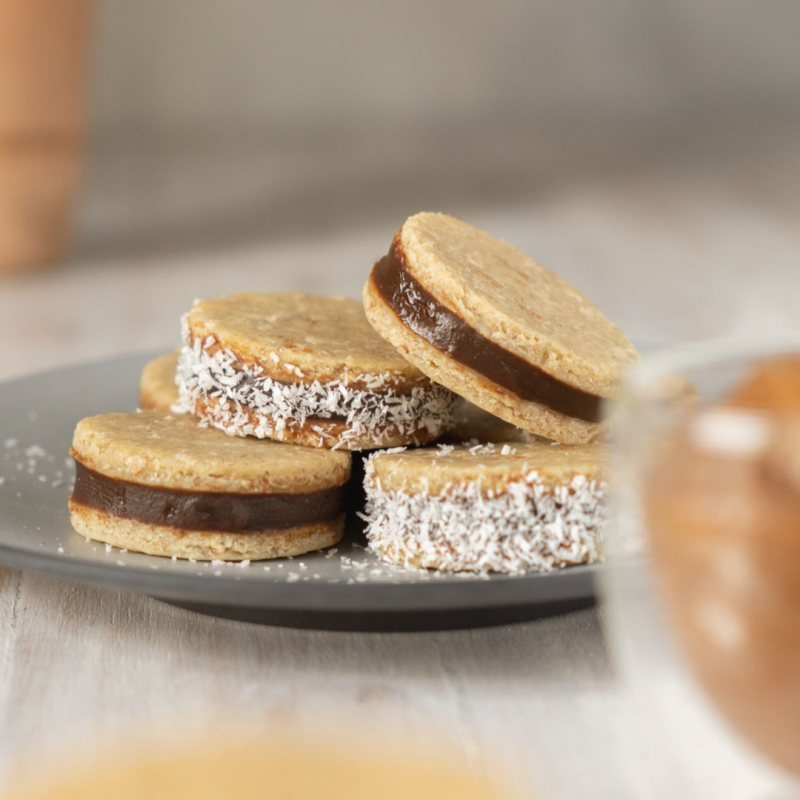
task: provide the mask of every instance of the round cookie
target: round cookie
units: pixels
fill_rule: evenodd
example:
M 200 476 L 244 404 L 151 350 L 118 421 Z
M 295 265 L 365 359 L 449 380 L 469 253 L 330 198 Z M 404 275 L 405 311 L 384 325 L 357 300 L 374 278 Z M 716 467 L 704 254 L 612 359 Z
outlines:
M 451 425 L 451 411 L 456 399 L 450 391 L 434 383 L 401 356 L 368 325 L 361 303 L 345 298 L 332 298 L 296 293 L 250 294 L 233 295 L 209 301 L 198 301 L 184 319 L 184 345 L 177 370 L 182 406 L 228 433 L 274 439 L 323 448 L 369 449 L 410 444 L 423 444 L 434 440 Z
M 275 442 L 229 437 L 213 428 L 200 426 L 194 417 L 157 411 L 136 413 L 113 413 L 83 419 L 75 430 L 71 452 L 77 466 L 75 487 L 69 501 L 72 525 L 79 534 L 124 549 L 156 555 L 205 560 L 252 560 L 297 555 L 335 544 L 343 537 L 345 486 L 351 474 L 350 453 L 296 447 Z
M 603 401 L 616 395 L 622 378 L 639 356 L 623 332 L 613 324 L 582 294 L 514 247 L 458 219 L 441 214 L 423 213 L 409 218 L 394 238 L 389 254 L 376 264 L 364 289 L 364 303 L 368 319 L 375 329 L 426 375 L 489 412 L 527 431 L 566 443 L 586 443 L 600 439 L 605 425 L 602 412 Z
M 555 568 L 594 562 L 599 558 L 605 516 L 607 453 L 604 445 L 568 445 L 536 442 L 498 445 L 449 445 L 413 450 L 392 450 L 370 455 L 365 465 L 366 533 L 372 549 L 388 561 L 403 565 L 449 571 L 496 572 L 548 571 Z
M 144 410 L 159 410 L 168 411 L 179 402 L 178 388 L 176 382 L 176 374 L 178 359 L 180 351 L 176 350 L 149 361 L 145 366 L 140 379 L 139 396 L 139 407 Z

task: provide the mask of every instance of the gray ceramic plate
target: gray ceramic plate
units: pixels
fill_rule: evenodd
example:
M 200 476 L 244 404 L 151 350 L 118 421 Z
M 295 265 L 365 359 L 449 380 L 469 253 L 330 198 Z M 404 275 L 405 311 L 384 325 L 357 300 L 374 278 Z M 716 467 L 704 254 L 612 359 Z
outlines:
M 0 563 L 19 569 L 33 570 L 92 585 L 136 591 L 195 610 L 254 622 L 335 629 L 402 630 L 482 626 L 526 619 L 585 605 L 592 601 L 595 567 L 579 567 L 553 573 L 483 578 L 433 575 L 428 573 L 387 567 L 366 551 L 357 520 L 352 523 L 345 541 L 336 552 L 319 552 L 296 558 L 241 566 L 174 561 L 113 549 L 84 539 L 72 531 L 66 506 L 74 472 L 68 453 L 73 429 L 79 418 L 104 412 L 135 409 L 139 374 L 148 356 L 134 356 L 62 369 L 0 384 Z

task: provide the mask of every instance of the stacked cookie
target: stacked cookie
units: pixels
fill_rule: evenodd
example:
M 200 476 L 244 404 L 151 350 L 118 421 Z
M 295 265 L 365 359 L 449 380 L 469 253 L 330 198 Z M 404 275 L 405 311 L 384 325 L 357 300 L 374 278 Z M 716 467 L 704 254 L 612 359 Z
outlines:
M 183 348 L 149 363 L 141 377 L 139 414 L 94 417 L 78 424 L 73 447 L 79 476 L 70 502 L 74 527 L 87 537 L 157 555 L 237 560 L 291 555 L 326 546 L 341 538 L 353 451 L 375 451 L 365 460 L 366 532 L 373 550 L 393 563 L 458 571 L 521 571 L 590 562 L 598 558 L 604 512 L 606 453 L 599 440 L 609 428 L 603 409 L 638 356 L 626 337 L 584 296 L 518 250 L 459 220 L 438 213 L 410 217 L 395 237 L 388 255 L 375 265 L 364 289 L 364 302 L 302 294 L 240 294 L 196 303 L 183 319 Z
M 225 436 L 214 429 L 201 428 L 193 417 L 161 411 L 147 411 L 136 414 L 112 413 L 82 420 L 75 431 L 72 453 L 77 463 L 75 484 L 70 502 L 73 527 L 82 535 L 121 548 L 156 555 L 204 560 L 252 560 L 301 554 L 337 543 L 343 535 L 345 486 L 351 472 L 349 454 Z
M 451 392 L 430 380 L 371 330 L 360 304 L 353 300 L 300 294 L 242 294 L 196 303 L 184 320 L 184 345 L 178 365 L 178 381 L 183 407 L 229 434 L 275 439 L 303 445 L 358 450 L 424 443 L 436 439 L 448 426 L 455 399 Z

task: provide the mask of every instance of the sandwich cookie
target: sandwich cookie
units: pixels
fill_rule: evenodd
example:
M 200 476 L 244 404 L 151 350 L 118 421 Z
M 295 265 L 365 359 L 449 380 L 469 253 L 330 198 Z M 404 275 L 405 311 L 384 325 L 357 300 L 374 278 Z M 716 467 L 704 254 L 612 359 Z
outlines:
M 250 293 L 197 302 L 184 319 L 184 344 L 177 371 L 182 406 L 229 434 L 254 436 L 324 448 L 356 450 L 431 442 L 450 427 L 455 395 L 432 381 L 400 355 L 368 325 L 362 305 L 354 300 L 293 293 L 256 294 Z
M 607 452 L 604 445 L 570 446 L 536 442 L 525 444 L 440 446 L 415 450 L 392 450 L 370 455 L 365 464 L 366 532 L 372 549 L 388 561 L 402 565 L 453 571 L 518 573 L 529 570 L 547 571 L 557 568 L 594 562 L 599 558 L 605 517 Z
M 177 350 L 152 360 L 146 364 L 141 375 L 139 393 L 139 405 L 141 409 L 168 411 L 180 401 L 176 381 L 176 374 L 179 352 L 181 351 Z
M 639 356 L 623 332 L 608 320 L 585 296 L 517 249 L 460 220 L 442 214 L 422 213 L 408 219 L 395 237 L 388 255 L 376 263 L 363 291 L 367 317 L 375 329 L 426 375 L 482 408 L 520 428 L 565 443 L 587 443 L 599 439 L 604 429 L 603 402 L 617 393 L 622 377 Z
M 79 534 L 124 549 L 156 555 L 207 560 L 252 560 L 296 555 L 333 545 L 342 538 L 344 524 L 345 485 L 350 477 L 351 458 L 349 453 L 298 447 L 273 442 L 229 437 L 213 428 L 199 427 L 196 418 L 156 411 L 136 413 L 112 413 L 84 419 L 76 426 L 71 453 L 76 462 L 76 481 L 69 503 L 72 525 Z

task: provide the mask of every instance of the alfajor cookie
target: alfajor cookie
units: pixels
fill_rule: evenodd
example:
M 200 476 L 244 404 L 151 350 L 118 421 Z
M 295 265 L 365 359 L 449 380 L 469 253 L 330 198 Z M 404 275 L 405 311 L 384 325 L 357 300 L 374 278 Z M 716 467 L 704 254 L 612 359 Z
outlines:
M 168 411 L 180 401 L 176 381 L 176 374 L 178 359 L 180 351 L 176 350 L 151 360 L 145 365 L 140 379 L 139 394 L 139 407 L 144 410 L 161 410 Z
M 450 391 L 434 383 L 370 328 L 360 303 L 346 298 L 332 298 L 296 293 L 254 294 L 250 293 L 197 302 L 184 319 L 184 345 L 178 365 L 179 388 L 182 406 L 229 434 L 256 436 L 324 448 L 368 449 L 430 442 L 449 428 L 455 397 Z
M 408 219 L 396 235 L 387 256 L 376 264 L 364 289 L 364 303 L 368 319 L 375 329 L 426 375 L 489 412 L 525 430 L 566 443 L 587 443 L 598 439 L 604 430 L 603 402 L 617 393 L 622 376 L 639 358 L 627 337 L 578 291 L 514 247 L 458 219 L 440 214 L 422 213 Z
M 71 453 L 76 462 L 76 481 L 69 503 L 72 525 L 79 534 L 124 549 L 156 555 L 205 560 L 252 560 L 297 555 L 332 545 L 343 537 L 345 486 L 351 473 L 351 454 L 227 436 L 211 427 L 199 427 L 197 418 L 156 411 L 136 413 L 113 413 L 83 419 L 76 428 Z
M 393 450 L 372 454 L 365 463 L 366 533 L 372 549 L 388 561 L 402 565 L 449 571 L 500 572 L 544 571 L 596 561 L 600 555 L 605 517 L 607 452 L 604 445 L 573 446 L 536 442 L 498 445 L 449 445 L 413 450 Z

